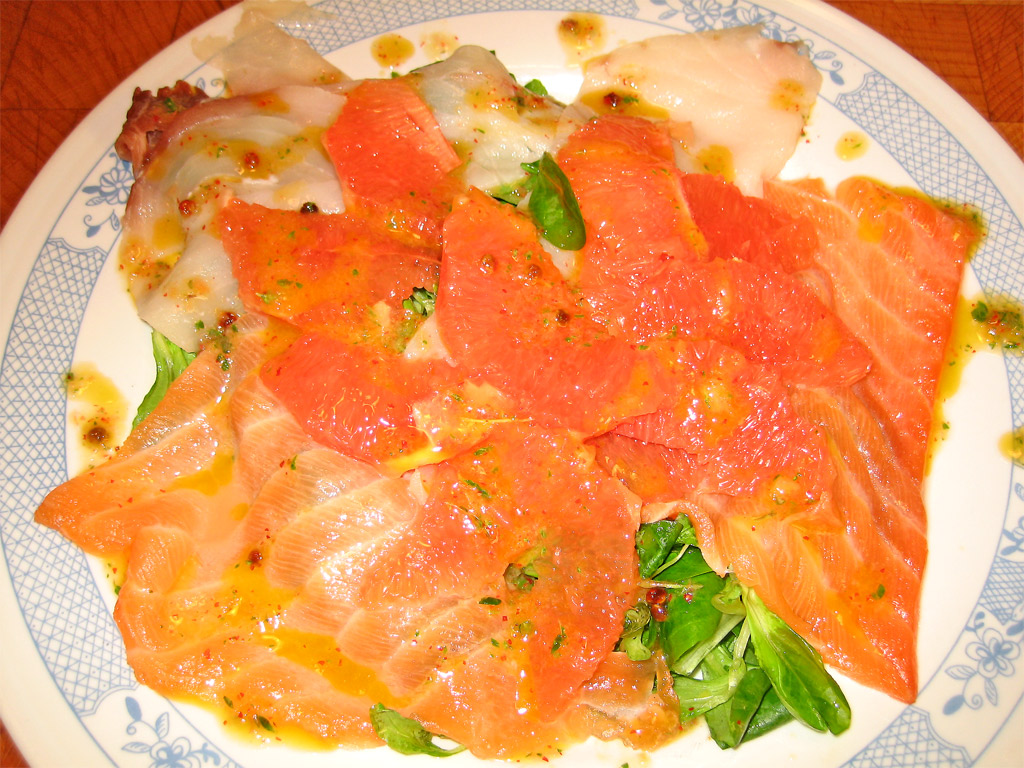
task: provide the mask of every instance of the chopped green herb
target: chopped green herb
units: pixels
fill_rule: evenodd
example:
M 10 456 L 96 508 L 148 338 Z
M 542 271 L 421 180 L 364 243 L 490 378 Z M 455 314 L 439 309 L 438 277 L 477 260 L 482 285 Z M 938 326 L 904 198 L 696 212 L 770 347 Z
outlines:
M 474 489 L 482 496 L 486 499 L 489 499 L 491 496 L 488 490 L 473 480 L 465 479 L 464 481 L 466 485 Z
M 564 627 L 561 627 L 559 635 L 556 636 L 552 644 L 551 648 L 551 652 L 554 653 L 558 651 L 562 646 L 566 639 L 566 633 Z
M 403 301 L 402 307 L 409 311 L 423 316 L 428 318 L 433 312 L 435 307 L 436 293 L 425 288 L 421 287 L 416 287 L 408 298 Z
M 539 576 L 531 563 L 524 566 L 514 563 L 508 565 L 503 574 L 506 585 L 512 590 L 526 592 L 531 591 Z
M 539 79 L 531 79 L 529 82 L 525 83 L 524 88 L 533 93 L 540 96 L 546 96 L 550 93 Z

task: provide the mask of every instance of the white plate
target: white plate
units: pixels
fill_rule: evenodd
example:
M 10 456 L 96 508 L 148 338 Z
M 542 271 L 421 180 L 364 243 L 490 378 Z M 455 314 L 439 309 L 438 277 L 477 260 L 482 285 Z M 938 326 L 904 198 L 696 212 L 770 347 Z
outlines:
M 210 86 L 219 74 L 195 59 L 188 41 L 182 39 L 129 78 L 75 130 L 29 190 L 0 238 L 3 278 L 0 311 L 0 452 L 4 466 L 0 489 L 0 627 L 0 710 L 26 756 L 35 765 L 199 766 L 204 765 L 396 765 L 408 761 L 385 749 L 339 755 L 254 748 L 227 735 L 209 712 L 163 699 L 135 683 L 110 614 L 113 595 L 97 565 L 52 531 L 34 525 L 32 515 L 43 495 L 77 469 L 78 456 L 68 450 L 62 375 L 76 361 L 90 361 L 113 378 L 130 400 L 139 401 L 151 375 L 147 333 L 132 311 L 111 262 L 130 174 L 111 149 L 135 84 L 152 89 L 180 78 Z M 922 688 L 918 702 L 908 707 L 844 681 L 854 711 L 851 730 L 837 739 L 792 725 L 734 752 L 722 753 L 698 730 L 647 759 L 616 745 L 592 744 L 570 752 L 562 764 L 640 765 L 987 766 L 1022 765 L 1024 658 L 1024 472 L 1000 455 L 996 441 L 1024 420 L 1024 359 L 982 354 L 970 364 L 958 394 L 947 405 L 950 435 L 934 464 L 927 488 L 931 553 L 924 586 L 919 654 Z M 732 0 L 591 0 L 590 9 L 605 15 L 606 46 L 658 34 L 757 22 L 778 39 L 804 39 L 824 76 L 823 90 L 804 141 L 784 175 L 821 175 L 830 184 L 856 172 L 982 208 L 989 234 L 971 265 L 964 290 L 969 297 L 983 290 L 1024 300 L 1024 167 L 993 130 L 959 97 L 904 52 L 828 6 L 779 0 L 756 6 Z M 305 33 L 312 44 L 352 76 L 383 76 L 368 47 L 379 34 L 395 30 L 416 43 L 437 32 L 488 47 L 521 79 L 538 77 L 563 99 L 573 96 L 579 77 L 555 31 L 571 4 L 550 0 L 437 0 L 432 3 L 330 0 L 321 5 L 338 17 Z M 870 150 L 854 162 L 841 161 L 834 150 L 837 138 L 851 128 L 869 135 Z M 201 34 L 230 32 L 237 18 L 237 7 L 202 27 Z M 476 763 L 462 754 L 446 765 Z

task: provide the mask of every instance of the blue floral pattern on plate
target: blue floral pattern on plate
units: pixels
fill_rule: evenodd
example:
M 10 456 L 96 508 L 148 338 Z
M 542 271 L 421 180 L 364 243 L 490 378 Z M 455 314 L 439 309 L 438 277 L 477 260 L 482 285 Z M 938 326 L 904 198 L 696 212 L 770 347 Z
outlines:
M 202 766 L 221 766 L 226 760 L 220 751 L 213 748 L 204 741 L 199 747 L 193 748 L 191 740 L 184 736 L 171 736 L 170 731 L 171 716 L 167 711 L 160 714 L 152 724 L 143 719 L 140 703 L 134 698 L 128 695 L 125 699 L 125 707 L 131 719 L 125 730 L 128 736 L 134 738 L 122 747 L 122 751 L 134 754 L 143 755 L 149 758 L 149 768 L 198 768 Z
M 112 151 L 107 157 L 113 161 L 110 169 L 100 175 L 99 183 L 83 186 L 80 191 L 89 196 L 84 205 L 91 207 L 101 205 L 112 209 L 104 217 L 97 221 L 91 214 L 82 219 L 86 227 L 86 237 L 94 237 L 101 227 L 108 223 L 115 231 L 120 230 L 120 215 L 123 211 L 133 182 L 133 176 L 130 163 L 121 160 Z

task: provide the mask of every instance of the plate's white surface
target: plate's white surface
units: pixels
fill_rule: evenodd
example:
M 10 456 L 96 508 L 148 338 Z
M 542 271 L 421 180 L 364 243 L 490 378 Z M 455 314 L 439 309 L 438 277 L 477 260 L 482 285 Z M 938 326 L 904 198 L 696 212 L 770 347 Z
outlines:
M 110 615 L 111 591 L 95 564 L 55 533 L 32 524 L 32 514 L 44 494 L 78 468 L 67 448 L 61 375 L 78 359 L 93 362 L 114 379 L 131 401 L 139 401 L 151 378 L 147 332 L 135 316 L 108 257 L 116 243 L 131 174 L 111 150 L 135 85 L 153 89 L 180 77 L 210 86 L 219 74 L 197 60 L 183 39 L 134 74 L 75 131 L 31 187 L 0 238 L 0 453 L 4 468 L 0 486 L 0 712 L 33 765 L 197 766 L 214 765 L 399 765 L 409 760 L 386 750 L 327 754 L 252 748 L 228 736 L 208 712 L 166 701 L 134 682 Z M 730 766 L 1024 766 L 1024 472 L 999 455 L 997 440 L 1024 420 L 1024 360 L 981 354 L 969 365 L 959 392 L 947 405 L 951 433 L 933 467 L 927 490 L 931 551 L 923 598 L 920 649 L 922 695 L 911 707 L 844 681 L 854 711 L 853 728 L 840 738 L 813 734 L 797 726 L 782 729 L 736 752 L 723 753 L 698 730 L 648 758 L 615 745 L 589 744 L 567 754 L 563 764 Z M 965 295 L 986 291 L 1024 299 L 1024 165 L 967 104 L 905 53 L 826 6 L 781 0 L 755 6 L 732 0 L 594 0 L 588 8 L 605 15 L 607 46 L 667 32 L 759 22 L 778 39 L 804 39 L 825 80 L 807 136 L 783 175 L 817 175 L 831 183 L 861 173 L 981 207 L 990 230 L 968 273 Z M 537 76 L 559 97 L 572 98 L 579 78 L 556 34 L 557 23 L 574 5 L 554 0 L 326 1 L 321 6 L 338 17 L 301 33 L 351 76 L 381 76 L 368 47 L 377 35 L 396 30 L 415 43 L 436 32 L 491 48 L 522 81 Z M 854 128 L 870 136 L 871 149 L 857 161 L 841 162 L 833 149 L 839 135 Z M 235 7 L 195 34 L 228 33 L 237 18 Z M 475 764 L 461 754 L 445 765 Z

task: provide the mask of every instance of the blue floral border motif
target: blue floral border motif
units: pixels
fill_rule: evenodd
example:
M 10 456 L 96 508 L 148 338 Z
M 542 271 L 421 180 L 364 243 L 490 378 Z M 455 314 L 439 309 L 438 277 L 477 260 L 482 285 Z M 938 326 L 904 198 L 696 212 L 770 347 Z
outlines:
M 997 680 L 1001 677 L 1012 677 L 1016 671 L 1014 662 L 1021 656 L 1021 639 L 1013 640 L 1012 635 L 1020 635 L 1024 627 L 1024 603 L 1019 603 L 1014 612 L 1014 623 L 1005 629 L 996 621 L 994 627 L 991 615 L 983 611 L 977 612 L 967 629 L 977 638 L 966 646 L 965 655 L 976 664 L 954 664 L 946 669 L 945 673 L 952 678 L 963 682 L 963 692 L 948 699 L 943 708 L 943 715 L 953 715 L 963 706 L 978 710 L 986 703 L 996 707 L 999 703 Z
M 236 764 L 219 751 L 206 742 L 194 748 L 190 739 L 184 736 L 171 736 L 171 718 L 168 712 L 162 713 L 151 723 L 143 719 L 141 707 L 138 701 L 129 695 L 125 700 L 125 705 L 130 721 L 125 730 L 127 735 L 134 738 L 122 746 L 122 751 L 134 754 L 147 756 L 149 760 L 149 768 L 198 768 L 209 765 L 230 767 Z
M 80 191 L 89 196 L 84 205 L 90 207 L 102 205 L 112 208 L 105 217 L 97 220 L 90 214 L 83 218 L 86 236 L 92 238 L 105 225 L 109 224 L 115 232 L 120 231 L 120 212 L 124 209 L 134 179 L 129 162 L 120 160 L 114 151 L 106 156 L 113 161 L 110 168 L 101 175 L 97 184 L 83 186 Z
M 943 715 L 952 716 L 964 707 L 976 710 L 986 706 L 996 707 L 1000 704 L 999 683 L 1012 678 L 1018 673 L 1017 665 L 1024 649 L 1024 561 L 1019 558 L 1024 552 L 1024 516 L 1020 516 L 1013 528 L 1003 530 L 1002 535 L 1009 543 L 1000 542 L 989 577 L 979 599 L 978 606 L 963 632 L 969 640 L 963 653 L 971 663 L 953 663 L 944 670 L 947 676 L 962 683 L 961 692 L 949 698 L 943 706 Z M 1016 497 L 1024 502 L 1024 486 L 1017 482 L 1014 487 Z

